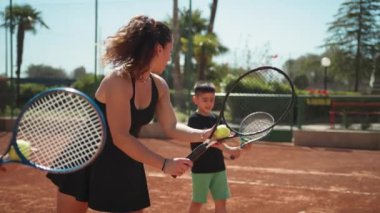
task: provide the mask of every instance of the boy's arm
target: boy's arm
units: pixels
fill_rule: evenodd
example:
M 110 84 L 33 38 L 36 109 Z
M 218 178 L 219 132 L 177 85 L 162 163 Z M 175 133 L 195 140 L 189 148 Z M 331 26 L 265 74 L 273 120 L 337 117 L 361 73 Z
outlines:
M 229 155 L 230 157 L 231 155 L 233 159 L 236 159 L 240 157 L 242 149 L 238 146 L 237 147 L 229 146 L 228 144 L 224 143 L 217 143 L 212 146 L 219 149 L 223 152 Z

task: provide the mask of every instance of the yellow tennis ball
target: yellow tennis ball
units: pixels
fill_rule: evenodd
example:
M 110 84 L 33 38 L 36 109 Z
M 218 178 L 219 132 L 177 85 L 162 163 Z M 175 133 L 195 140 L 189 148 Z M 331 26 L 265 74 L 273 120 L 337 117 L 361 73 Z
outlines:
M 25 158 L 29 158 L 29 157 L 31 153 L 31 147 L 29 142 L 24 140 L 17 140 L 17 145 L 19 148 L 19 149 Z M 12 146 L 9 151 L 9 157 L 12 161 L 13 160 L 19 161 L 20 159 L 15 150 Z
M 225 125 L 218 125 L 216 131 L 214 133 L 215 138 L 218 139 L 224 138 L 230 136 L 230 129 Z

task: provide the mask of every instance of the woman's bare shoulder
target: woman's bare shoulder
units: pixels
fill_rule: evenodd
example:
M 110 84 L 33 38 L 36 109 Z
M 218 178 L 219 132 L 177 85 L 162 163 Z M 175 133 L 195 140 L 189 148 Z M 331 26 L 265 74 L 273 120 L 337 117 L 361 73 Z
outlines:
M 161 90 L 168 90 L 169 88 L 165 79 L 164 79 L 160 76 L 156 74 L 153 73 L 151 74 L 155 82 L 158 89 Z
M 109 94 L 117 95 L 121 93 L 125 94 L 123 95 L 127 95 L 131 92 L 131 88 L 130 90 L 132 84 L 130 79 L 129 76 L 122 77 L 116 74 L 116 73 L 112 73 L 108 75 L 104 77 L 104 78 L 101 82 L 96 92 L 96 98 L 100 101 L 104 102 L 106 99 L 106 95 Z
M 105 83 L 112 85 L 114 84 L 121 85 L 126 85 L 131 84 L 131 79 L 129 75 L 120 76 L 115 72 L 110 73 L 112 74 L 107 75 L 104 79 Z

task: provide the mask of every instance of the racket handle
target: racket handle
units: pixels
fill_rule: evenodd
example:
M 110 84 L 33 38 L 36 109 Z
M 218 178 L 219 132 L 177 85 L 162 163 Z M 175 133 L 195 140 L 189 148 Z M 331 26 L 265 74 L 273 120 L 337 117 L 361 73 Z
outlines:
M 193 150 L 187 157 L 189 159 L 193 162 L 199 158 L 203 153 L 205 153 L 208 148 L 207 143 L 204 143 L 200 145 L 196 147 L 197 148 Z
M 199 158 L 208 148 L 207 143 L 204 143 L 200 145 L 195 148 L 187 157 L 189 159 L 193 162 Z M 172 175 L 173 179 L 174 178 L 178 177 L 176 175 Z

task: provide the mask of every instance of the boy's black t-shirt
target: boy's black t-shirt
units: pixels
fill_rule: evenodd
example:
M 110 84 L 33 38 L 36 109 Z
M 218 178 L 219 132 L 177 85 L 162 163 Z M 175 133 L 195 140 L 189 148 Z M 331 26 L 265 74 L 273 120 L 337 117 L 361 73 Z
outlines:
M 225 166 L 223 154 L 221 150 L 213 147 L 210 147 L 207 151 L 194 162 L 192 169 L 192 173 L 207 173 L 225 171 Z M 211 128 L 215 124 L 217 120 L 217 116 L 213 114 L 209 116 L 204 116 L 197 113 L 193 113 L 189 118 L 188 122 L 188 126 L 193 128 L 200 129 L 206 129 Z M 193 150 L 204 141 L 199 142 L 191 142 L 191 149 Z

